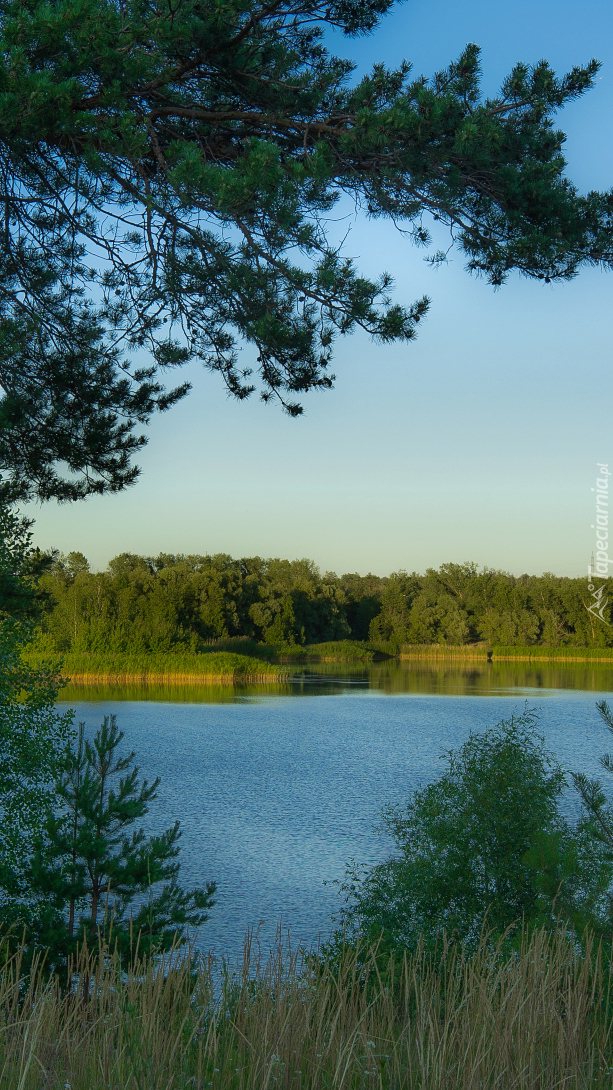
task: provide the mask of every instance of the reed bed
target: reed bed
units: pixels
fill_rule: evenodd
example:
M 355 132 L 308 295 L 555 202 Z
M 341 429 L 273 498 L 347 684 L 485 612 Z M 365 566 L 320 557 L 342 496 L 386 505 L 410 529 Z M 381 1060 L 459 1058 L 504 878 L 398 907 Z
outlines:
M 566 663 L 613 663 L 613 648 L 571 646 L 567 645 L 554 647 L 549 647 L 542 645 L 508 646 L 493 646 L 483 642 L 478 644 L 456 645 L 441 644 L 429 645 L 424 644 L 404 645 L 399 649 L 399 660 L 448 660 L 453 659 L 486 662 L 489 657 L 492 661 L 543 662 L 551 661 Z
M 613 662 L 613 647 L 586 647 L 567 645 L 552 647 L 541 645 L 530 645 L 528 646 L 494 646 L 492 653 L 493 659 L 500 661 L 518 661 L 549 660 L 580 663 L 587 662 Z
M 36 970 L 26 978 L 18 954 L 6 963 L 0 980 L 0 1084 L 4 1090 L 258 1090 L 405 1090 L 543 1090 L 611 1087 L 613 1060 L 609 969 L 598 950 L 589 949 L 584 957 L 562 936 L 536 932 L 524 940 L 517 956 L 505 958 L 484 947 L 469 958 L 449 946 L 436 957 L 420 952 L 382 970 L 380 956 L 349 951 L 335 966 L 306 959 L 281 948 L 264 961 L 248 950 L 241 971 L 224 974 L 209 958 L 194 964 L 175 955 L 162 964 L 142 964 L 127 978 L 108 954 L 82 955 L 68 992 Z
M 213 682 L 232 681 L 236 679 L 254 681 L 264 680 L 269 681 L 285 679 L 288 670 L 253 657 L 230 652 L 185 653 L 181 652 L 132 654 L 121 652 L 102 654 L 83 652 L 67 652 L 61 655 L 25 651 L 22 656 L 25 662 L 35 667 L 47 663 L 73 680 L 96 682 L 102 678 L 129 681 L 143 679 L 169 680 L 173 678 L 180 682 L 209 680 Z
M 486 662 L 490 648 L 485 642 L 475 644 L 456 645 L 446 644 L 406 644 L 401 646 L 398 657 L 402 660 L 409 659 L 461 659 L 476 660 Z
M 282 662 L 327 663 L 372 663 L 378 655 L 382 657 L 379 649 L 371 644 L 348 640 L 341 640 L 314 644 L 298 645 L 278 649 L 278 660 Z
M 375 661 L 377 657 L 395 657 L 396 649 L 390 651 L 387 644 L 358 641 L 349 639 L 307 644 L 260 644 L 242 637 L 211 642 L 210 646 L 222 650 L 235 651 L 273 662 L 292 663 L 296 662 L 303 663 L 369 663 Z

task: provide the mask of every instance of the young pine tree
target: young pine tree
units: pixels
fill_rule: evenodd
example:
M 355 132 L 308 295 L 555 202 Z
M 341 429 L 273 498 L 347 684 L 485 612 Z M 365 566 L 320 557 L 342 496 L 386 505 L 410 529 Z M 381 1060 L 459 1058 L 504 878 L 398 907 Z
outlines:
M 207 883 L 205 887 L 186 891 L 178 885 L 179 822 L 159 836 L 147 838 L 142 828 L 133 831 L 133 825 L 147 813 L 149 804 L 156 796 L 159 779 L 139 782 L 134 751 L 120 757 L 118 750 L 123 738 L 114 716 L 106 717 L 91 743 L 84 736 L 84 724 L 80 724 L 76 742 L 67 749 L 65 769 L 55 786 L 61 809 L 48 817 L 44 833 L 38 840 L 31 865 L 31 891 L 44 904 L 33 930 L 34 944 L 46 948 L 49 966 L 59 967 L 84 940 L 90 945 L 102 941 L 119 954 L 126 965 L 137 955 L 149 955 L 167 951 L 175 942 L 184 943 L 186 926 L 199 927 L 208 917 L 208 909 L 212 906 L 215 883 Z

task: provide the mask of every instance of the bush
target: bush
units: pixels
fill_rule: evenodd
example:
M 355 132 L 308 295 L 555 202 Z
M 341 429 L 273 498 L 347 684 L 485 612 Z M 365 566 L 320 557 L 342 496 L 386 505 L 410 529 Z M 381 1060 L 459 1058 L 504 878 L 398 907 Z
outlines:
M 483 734 L 472 734 L 460 750 L 447 754 L 447 770 L 434 783 L 415 792 L 405 808 L 389 808 L 384 814 L 383 825 L 394 837 L 398 854 L 372 869 L 350 868 L 342 888 L 347 899 L 341 915 L 343 927 L 333 940 L 337 947 L 359 934 L 367 941 L 380 940 L 383 948 L 416 950 L 421 940 L 426 948 L 435 946 L 443 934 L 461 941 L 468 950 L 478 947 L 484 928 L 495 940 L 517 925 L 559 926 L 561 920 L 580 932 L 590 923 L 611 878 L 611 866 L 584 822 L 573 829 L 559 813 L 560 796 L 567 779 L 535 730 L 535 715 L 528 713 L 501 723 Z

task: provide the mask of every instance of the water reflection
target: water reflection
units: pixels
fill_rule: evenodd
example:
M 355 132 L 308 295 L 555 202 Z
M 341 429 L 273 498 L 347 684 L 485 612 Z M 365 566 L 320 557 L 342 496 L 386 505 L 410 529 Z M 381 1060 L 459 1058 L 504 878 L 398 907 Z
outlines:
M 276 696 L 316 696 L 341 694 L 353 689 L 371 690 L 392 694 L 411 694 L 488 696 L 525 690 L 571 690 L 603 693 L 613 689 L 613 664 L 586 663 L 582 664 L 542 663 L 437 663 L 426 659 L 400 662 L 390 661 L 368 665 L 334 664 L 305 667 L 289 676 L 287 681 L 255 684 L 217 684 L 150 682 L 95 684 L 70 684 L 61 692 L 62 703 L 113 701 L 145 701 L 186 704 L 234 704 L 248 699 Z

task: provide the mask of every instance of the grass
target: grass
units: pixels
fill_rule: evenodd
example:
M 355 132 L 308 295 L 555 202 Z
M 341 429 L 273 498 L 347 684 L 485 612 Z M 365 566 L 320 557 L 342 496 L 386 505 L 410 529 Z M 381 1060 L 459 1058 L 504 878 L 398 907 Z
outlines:
M 225 651 L 215 651 L 207 654 L 187 653 L 152 653 L 130 654 L 126 653 L 104 654 L 68 652 L 62 655 L 31 652 L 23 652 L 25 662 L 35 667 L 44 662 L 49 663 L 63 674 L 75 680 L 96 679 L 107 677 L 117 679 L 149 679 L 174 678 L 179 681 L 212 679 L 217 680 L 272 680 L 284 678 L 288 671 L 253 657 Z
M 602 661 L 613 661 L 613 647 L 608 648 L 575 646 L 567 645 L 552 647 L 540 645 L 529 645 L 527 646 L 494 646 L 492 657 L 499 660 L 510 660 L 543 659 L 587 662 Z
M 442 659 L 473 659 L 486 661 L 489 653 L 494 661 L 518 661 L 545 660 L 585 662 L 613 661 L 613 648 L 590 647 L 566 645 L 553 647 L 541 645 L 493 646 L 484 641 L 476 644 L 457 645 L 441 644 L 428 645 L 422 644 L 402 645 L 399 655 L 400 660 L 425 658 Z
M 487 661 L 489 646 L 485 641 L 475 644 L 456 645 L 446 644 L 406 644 L 400 647 L 399 659 L 420 658 L 451 658 L 474 659 Z
M 375 646 L 348 640 L 308 645 L 267 645 L 240 638 L 214 642 L 200 652 L 175 651 L 166 653 L 144 652 L 133 654 L 126 652 L 97 653 L 68 651 L 61 654 L 31 650 L 24 652 L 23 659 L 34 667 L 46 662 L 75 680 L 109 678 L 129 680 L 171 678 L 180 681 L 210 679 L 223 680 L 266 681 L 287 679 L 288 665 L 304 663 L 337 662 L 370 663 L 382 657 Z
M 188 683 L 285 681 L 299 664 L 340 663 L 367 665 L 393 656 L 387 645 L 346 640 L 306 645 L 265 645 L 239 638 L 215 642 L 201 652 L 135 653 L 120 652 L 101 654 L 90 652 L 66 652 L 62 654 L 34 651 L 24 652 L 24 660 L 33 666 L 48 663 L 75 681 L 91 683 L 105 679 L 128 682 L 162 680 Z M 533 646 L 493 647 L 493 661 L 553 661 L 561 663 L 613 662 L 613 648 L 554 647 Z M 398 656 L 401 661 L 411 660 L 487 662 L 488 644 L 483 643 L 456 646 L 445 644 L 425 645 L 403 645 Z
M 4 1090 L 245 1090 L 547 1090 L 603 1090 L 611 1087 L 612 1052 L 610 974 L 598 951 L 583 957 L 560 934 L 532 933 L 514 959 L 501 959 L 485 948 L 467 960 L 450 947 L 436 961 L 420 952 L 380 975 L 376 957 L 357 960 L 351 951 L 334 971 L 324 963 L 316 976 L 298 955 L 279 949 L 266 963 L 247 955 L 241 972 L 221 979 L 211 960 L 201 960 L 195 972 L 186 960 L 138 966 L 130 979 L 121 974 L 111 956 L 83 957 L 68 995 L 36 971 L 29 980 L 22 976 L 18 954 L 5 966 L 0 979 L 0 1084 Z
M 308 644 L 260 644 L 242 637 L 216 641 L 209 646 L 220 650 L 239 651 L 271 662 L 292 663 L 344 662 L 369 663 L 381 657 L 390 657 L 395 651 L 390 652 L 387 645 L 349 639 Z
M 279 661 L 286 662 L 296 661 L 306 663 L 370 663 L 381 657 L 378 647 L 368 643 L 348 640 L 342 640 L 313 644 L 289 646 L 278 649 L 277 653 Z

